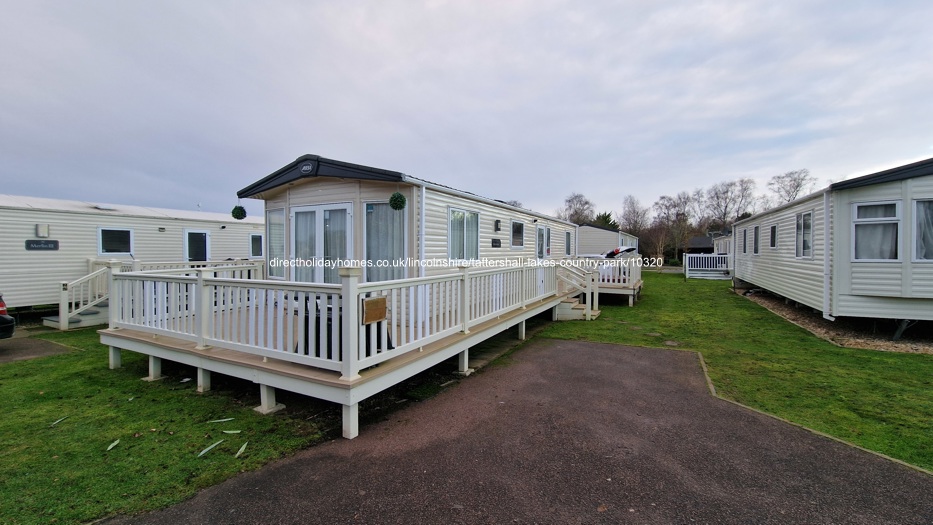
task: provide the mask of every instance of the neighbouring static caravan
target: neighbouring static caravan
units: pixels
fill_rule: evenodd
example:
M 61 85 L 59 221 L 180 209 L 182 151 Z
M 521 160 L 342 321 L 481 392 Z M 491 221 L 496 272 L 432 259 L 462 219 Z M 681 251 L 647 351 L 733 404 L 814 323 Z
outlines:
M 306 154 L 237 193 L 240 198 L 264 199 L 267 228 L 267 265 L 269 278 L 306 282 L 338 283 L 338 271 L 328 264 L 298 267 L 275 265 L 275 260 L 355 260 L 364 262 L 363 279 L 370 282 L 450 273 L 459 269 L 444 264 L 452 260 L 493 260 L 512 259 L 547 260 L 575 256 L 576 225 L 566 221 L 393 171 L 358 165 Z M 376 266 L 376 261 L 425 261 L 433 265 L 419 264 Z M 390 204 L 390 198 L 397 192 L 405 198 L 405 207 L 397 211 Z
M 833 184 L 824 190 L 738 222 L 734 227 L 737 278 L 823 312 L 828 320 L 839 316 L 901 320 L 898 337 L 910 320 L 933 320 L 933 158 Z
M 599 226 L 588 224 L 578 226 L 578 237 L 576 249 L 579 254 L 604 254 L 608 251 L 622 246 L 638 248 L 638 238 L 628 233 Z
M 263 238 L 264 232 L 262 218 L 249 218 L 239 221 L 226 214 L 179 210 L 6 195 L 0 195 L 0 288 L 7 306 L 18 307 L 59 303 L 61 282 L 75 280 L 87 275 L 94 260 L 189 261 L 246 258 L 262 259 Z

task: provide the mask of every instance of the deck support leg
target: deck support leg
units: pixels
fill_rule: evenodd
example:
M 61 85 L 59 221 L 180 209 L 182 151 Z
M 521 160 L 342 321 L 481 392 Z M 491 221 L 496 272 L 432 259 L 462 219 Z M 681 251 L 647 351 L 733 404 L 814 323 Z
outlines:
M 629 307 L 633 307 L 634 306 L 634 302 L 635 296 L 634 291 L 632 294 L 628 296 L 628 305 Z
M 262 414 L 266 415 L 274 413 L 285 408 L 285 405 L 276 403 L 275 396 L 275 388 L 271 386 L 260 384 L 260 396 L 261 402 L 260 406 L 254 408 L 254 410 Z
M 117 369 L 122 367 L 122 362 L 121 349 L 117 347 L 111 346 L 109 348 L 109 369 Z
M 558 310 L 556 306 L 551 308 L 552 320 L 553 321 L 558 321 Z
M 209 391 L 211 388 L 211 372 L 203 368 L 197 368 L 197 391 L 201 393 Z
M 464 376 L 469 376 L 476 370 L 469 368 L 469 349 L 466 349 L 458 354 L 458 374 Z
M 345 439 L 353 439 L 359 435 L 359 410 L 358 403 L 354 403 L 350 405 L 343 405 L 342 434 Z
M 522 321 L 517 325 L 518 327 L 518 339 L 522 341 L 526 340 L 526 321 Z
M 142 380 L 149 381 L 155 381 L 160 380 L 164 378 L 161 373 L 162 363 L 161 358 L 154 356 L 149 356 L 149 375 Z

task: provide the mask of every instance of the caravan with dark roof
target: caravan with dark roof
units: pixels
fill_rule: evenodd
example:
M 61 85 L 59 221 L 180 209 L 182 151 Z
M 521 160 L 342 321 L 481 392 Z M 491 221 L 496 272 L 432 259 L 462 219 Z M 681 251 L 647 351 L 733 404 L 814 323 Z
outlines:
M 734 226 L 735 274 L 737 278 L 823 312 L 825 318 L 844 317 L 899 319 L 898 337 L 910 320 L 933 320 L 933 158 L 833 184 L 824 190 L 738 222 Z

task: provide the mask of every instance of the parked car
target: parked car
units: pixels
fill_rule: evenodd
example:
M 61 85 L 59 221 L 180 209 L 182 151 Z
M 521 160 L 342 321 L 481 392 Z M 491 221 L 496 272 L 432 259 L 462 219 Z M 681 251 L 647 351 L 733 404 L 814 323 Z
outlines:
M 10 338 L 13 336 L 15 328 L 15 321 L 13 317 L 9 316 L 5 303 L 2 297 L 2 293 L 0 293 L 0 339 Z

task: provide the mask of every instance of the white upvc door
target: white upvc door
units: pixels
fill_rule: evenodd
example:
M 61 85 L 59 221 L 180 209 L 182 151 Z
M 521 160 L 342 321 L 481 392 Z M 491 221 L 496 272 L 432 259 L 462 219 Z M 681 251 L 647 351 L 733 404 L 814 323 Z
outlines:
M 295 281 L 339 284 L 338 261 L 352 259 L 352 203 L 336 203 L 323 205 L 292 207 L 290 215 L 291 223 L 291 253 L 295 263 L 292 267 L 291 279 Z

